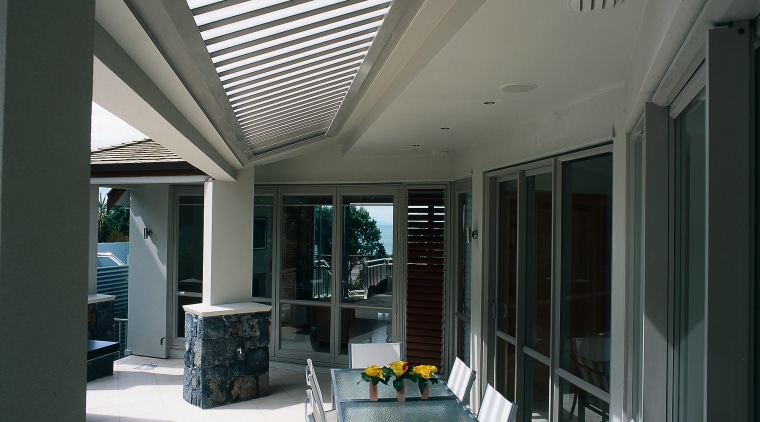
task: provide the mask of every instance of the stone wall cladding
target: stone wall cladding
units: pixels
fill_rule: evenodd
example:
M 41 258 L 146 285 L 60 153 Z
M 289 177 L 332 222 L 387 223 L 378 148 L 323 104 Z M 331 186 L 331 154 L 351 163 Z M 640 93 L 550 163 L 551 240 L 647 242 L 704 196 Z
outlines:
M 269 390 L 269 344 L 270 312 L 258 312 L 207 317 L 186 313 L 185 324 L 186 349 L 184 356 L 184 380 L 183 397 L 187 402 L 204 409 L 252 399 L 268 394 Z
M 114 301 L 102 301 L 88 304 L 88 340 L 97 340 L 114 341 Z M 114 355 L 110 354 L 87 362 L 87 381 L 91 381 L 103 377 L 113 375 L 113 369 Z

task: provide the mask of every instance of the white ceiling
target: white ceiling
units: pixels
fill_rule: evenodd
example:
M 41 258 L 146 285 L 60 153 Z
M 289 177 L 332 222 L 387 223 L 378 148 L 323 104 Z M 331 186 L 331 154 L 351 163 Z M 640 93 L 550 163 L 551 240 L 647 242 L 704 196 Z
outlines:
M 450 40 L 419 72 L 367 129 L 357 137 L 347 155 L 387 155 L 430 154 L 436 151 L 449 151 L 453 154 L 495 134 L 536 119 L 543 113 L 550 113 L 615 87 L 623 83 L 634 46 L 644 7 L 642 1 L 626 1 L 618 7 L 573 14 L 564 0 L 543 1 L 529 0 L 488 0 L 453 34 Z M 539 87 L 527 93 L 509 94 L 499 89 L 509 83 L 533 83 Z M 487 101 L 495 101 L 494 105 L 483 105 Z
M 403 34 L 394 32 L 388 44 L 394 48 L 389 55 L 378 60 L 379 65 L 344 118 L 345 122 L 333 138 L 304 143 L 269 156 L 251 156 L 238 143 L 229 141 L 219 130 L 219 116 L 194 106 L 192 112 L 182 111 L 183 115 L 201 133 L 207 133 L 210 127 L 216 127 L 220 135 L 206 136 L 207 142 L 235 167 L 290 157 L 313 151 L 315 147 L 342 144 L 346 156 L 394 156 L 427 155 L 443 151 L 456 154 L 483 140 L 623 84 L 635 45 L 646 1 L 626 0 L 614 8 L 572 13 L 567 0 L 425 0 Z M 122 3 L 109 1 L 98 1 L 98 21 L 153 81 L 176 79 L 176 75 L 163 75 L 173 67 L 154 63 L 159 54 L 146 52 L 146 34 L 135 34 L 136 20 Z M 508 83 L 533 83 L 539 87 L 527 93 L 507 94 L 499 88 Z M 167 98 L 179 98 L 177 82 L 164 85 L 157 83 Z M 119 116 L 150 137 L 149 128 L 140 127 L 140 121 Z M 189 105 L 185 102 L 174 104 L 179 110 L 187 110 Z M 129 47 L 139 39 L 139 48 Z M 494 105 L 483 105 L 484 101 L 494 101 Z M 189 89 L 195 99 L 199 96 Z

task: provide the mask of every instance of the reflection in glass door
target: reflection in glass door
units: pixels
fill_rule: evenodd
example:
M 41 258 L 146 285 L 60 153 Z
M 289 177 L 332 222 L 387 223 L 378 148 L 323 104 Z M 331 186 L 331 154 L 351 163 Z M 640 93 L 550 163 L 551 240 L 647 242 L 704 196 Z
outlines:
M 331 327 L 332 323 L 331 310 L 333 261 L 332 256 L 332 222 L 333 216 L 332 195 L 316 196 L 283 196 L 282 226 L 282 251 L 281 280 L 279 292 L 279 315 L 280 319 L 278 353 L 284 357 L 300 357 L 306 354 L 331 352 Z
M 348 343 L 380 343 L 392 341 L 393 275 L 393 195 L 346 195 L 342 197 L 341 217 L 342 225 L 340 318 L 339 324 L 340 342 L 340 354 L 348 356 Z
M 523 351 L 525 355 L 523 359 L 524 377 L 523 420 L 548 420 L 550 405 L 550 363 L 552 287 L 552 230 L 553 210 L 552 173 L 542 173 L 526 177 L 526 209 L 525 216 L 526 224 L 525 280 L 524 321 L 525 330 Z
M 676 390 L 678 405 L 675 409 L 678 421 L 702 420 L 705 377 L 704 363 L 705 359 L 705 260 L 706 240 L 705 236 L 706 206 L 706 109 L 704 89 L 675 120 L 676 156 L 676 216 L 677 220 L 676 251 L 677 262 L 676 287 L 680 301 L 676 306 L 677 323 L 676 328 L 677 343 L 676 348 Z
M 563 421 L 573 417 L 577 420 L 600 421 L 609 420 L 610 333 L 611 311 L 611 259 L 612 153 L 597 156 L 562 162 L 561 252 L 559 365 L 557 373 L 560 377 L 560 415 Z
M 348 344 L 395 341 L 393 319 L 395 306 L 393 262 L 394 206 L 398 192 L 397 187 L 368 187 L 312 187 L 298 188 L 299 194 L 292 193 L 295 189 L 281 188 L 260 194 L 256 197 L 254 227 L 254 273 L 252 287 L 254 300 L 271 303 L 279 311 L 273 315 L 273 356 L 279 359 L 297 361 L 310 357 L 319 364 L 346 364 L 348 360 Z M 269 290 L 272 278 L 276 279 L 271 294 Z M 267 274 L 271 267 L 275 277 Z
M 601 147 L 593 152 L 557 158 L 513 169 L 493 180 L 494 193 L 498 195 L 498 207 L 494 209 L 497 224 L 495 301 L 492 309 L 496 319 L 492 363 L 495 387 L 508 399 L 518 403 L 517 421 L 603 421 L 609 418 L 609 367 L 611 212 L 612 162 L 608 147 Z
M 176 188 L 175 193 L 175 221 L 176 245 L 175 249 L 176 263 L 176 302 L 175 339 L 183 339 L 185 334 L 185 313 L 183 306 L 202 302 L 203 272 L 203 238 L 204 200 L 202 188 Z M 175 340 L 176 342 L 184 344 L 184 341 Z
M 456 299 L 454 316 L 455 322 L 455 355 L 467 364 L 471 366 L 471 336 L 472 298 L 471 294 L 472 276 L 472 202 L 471 181 L 457 184 L 457 220 L 460 230 L 458 236 L 456 286 L 455 301 Z
M 499 183 L 500 251 L 499 283 L 497 287 L 498 302 L 496 381 L 497 389 L 508 398 L 521 404 L 518 410 L 518 420 L 548 420 L 550 405 L 550 364 L 552 301 L 553 177 L 550 167 L 543 167 L 521 172 Z
M 518 180 L 514 179 L 502 181 L 499 184 L 499 262 L 498 279 L 496 295 L 498 302 L 492 311 L 496 316 L 496 371 L 495 388 L 511 401 L 515 402 L 516 346 L 517 278 L 518 236 Z

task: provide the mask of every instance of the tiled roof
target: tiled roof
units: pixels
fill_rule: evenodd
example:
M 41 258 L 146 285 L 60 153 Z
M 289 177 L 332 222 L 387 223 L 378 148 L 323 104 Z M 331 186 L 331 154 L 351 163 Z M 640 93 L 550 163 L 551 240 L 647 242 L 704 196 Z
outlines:
M 114 177 L 119 178 L 189 176 L 204 175 L 203 172 L 184 160 L 176 154 L 151 139 L 142 139 L 91 151 L 91 177 L 96 178 Z
M 172 163 L 185 161 L 176 154 L 151 139 L 143 139 L 98 149 L 91 152 L 91 165 L 101 164 L 156 163 Z

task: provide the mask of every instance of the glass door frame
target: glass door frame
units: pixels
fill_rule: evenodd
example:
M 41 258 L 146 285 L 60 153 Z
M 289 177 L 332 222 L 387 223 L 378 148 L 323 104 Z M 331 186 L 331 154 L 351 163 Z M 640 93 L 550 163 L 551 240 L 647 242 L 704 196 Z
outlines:
M 600 145 L 579 151 L 486 173 L 485 228 L 493 227 L 483 239 L 488 249 L 484 254 L 484 280 L 490 280 L 485 287 L 487 305 L 481 309 L 486 340 L 484 370 L 486 382 L 493 384 L 497 376 L 497 342 L 499 338 L 515 346 L 515 364 L 514 390 L 516 403 L 523 403 L 525 396 L 525 356 L 548 365 L 550 382 L 549 399 L 549 420 L 557 420 L 561 414 L 561 399 L 560 382 L 564 381 L 601 395 L 609 405 L 610 392 L 604 392 L 567 371 L 560 368 L 561 340 L 560 283 L 558 271 L 561 267 L 562 217 L 562 165 L 567 162 L 613 153 L 613 145 L 608 141 Z M 525 302 L 526 276 L 525 272 L 526 234 L 526 177 L 546 173 L 552 173 L 552 242 L 550 355 L 548 359 L 525 345 Z M 499 184 L 510 180 L 518 180 L 517 260 L 515 337 L 502 333 L 497 333 L 496 314 L 498 310 L 501 245 L 499 235 L 503 231 L 499 216 L 500 199 Z M 518 409 L 518 421 L 523 413 Z
M 170 214 L 169 218 L 170 222 L 171 238 L 169 255 L 171 260 L 171 264 L 168 268 L 168 278 L 171 284 L 171 306 L 168 307 L 171 314 L 167 320 L 171 324 L 169 329 L 171 341 L 170 346 L 175 349 L 181 348 L 183 351 L 185 346 L 185 337 L 181 337 L 177 336 L 177 327 L 179 323 L 179 308 L 178 291 L 179 287 L 178 276 L 179 272 L 178 268 L 179 262 L 179 216 L 180 196 L 198 196 L 203 199 L 205 194 L 203 185 L 194 186 L 190 185 L 184 186 L 172 186 L 170 190 L 171 199 L 170 202 Z M 201 204 L 205 207 L 205 203 Z
M 399 201 L 400 185 L 362 185 L 360 186 L 338 186 L 336 192 L 336 204 L 333 223 L 333 253 L 338 260 L 342 259 L 343 253 L 342 235 L 343 221 L 343 198 L 347 196 L 388 196 L 393 198 L 393 242 L 391 254 L 393 258 L 392 277 L 394 284 L 392 299 L 391 341 L 404 341 L 400 337 L 404 323 L 400 320 L 404 317 L 400 311 L 400 294 L 402 283 L 402 267 L 400 257 L 399 220 L 401 215 Z M 338 344 L 337 348 L 331 348 L 333 355 L 333 363 L 348 365 L 348 354 L 341 354 L 340 346 L 341 338 L 340 326 L 341 320 L 341 310 L 346 309 L 373 309 L 375 308 L 359 305 L 341 305 L 341 295 L 333 295 L 332 319 L 338 323 L 333 325 L 332 344 Z M 333 280 L 333 291 L 340 292 L 340 284 L 343 277 L 343 266 L 340 262 L 335 266 L 339 268 Z
M 448 213 L 453 216 L 451 229 L 452 271 L 452 289 L 446 289 L 452 292 L 447 295 L 447 309 L 452 309 L 452 312 L 447 313 L 449 319 L 444 337 L 453 339 L 444 350 L 444 362 L 448 362 L 447 368 L 440 369 L 446 373 L 453 363 L 455 357 L 459 357 L 468 365 L 472 367 L 476 359 L 472 356 L 476 353 L 472 343 L 472 308 L 469 315 L 464 314 L 462 308 L 465 300 L 462 288 L 465 283 L 464 277 L 469 277 L 470 295 L 470 306 L 472 306 L 472 271 L 464 267 L 464 260 L 468 258 L 472 267 L 471 249 L 476 236 L 471 232 L 477 229 L 473 226 L 472 179 L 458 181 L 453 183 L 452 192 L 453 212 Z M 460 333 L 460 324 L 470 324 L 469 340 L 465 343 L 471 345 L 466 352 L 468 359 L 459 354 L 460 343 L 464 341 L 464 334 Z M 462 199 L 462 195 L 470 194 L 469 218 L 465 209 L 466 205 Z
M 333 209 L 332 228 L 332 270 L 331 288 L 332 292 L 340 292 L 343 269 L 340 262 L 343 246 L 341 241 L 343 220 L 341 211 L 343 196 L 383 195 L 393 197 L 393 260 L 393 277 L 397 285 L 401 285 L 403 275 L 401 257 L 400 220 L 401 216 L 400 185 L 384 184 L 380 185 L 359 185 L 345 186 L 337 185 L 257 186 L 254 195 L 274 195 L 272 230 L 273 241 L 271 302 L 272 308 L 272 322 L 270 356 L 279 361 L 301 362 L 309 356 L 316 362 L 334 366 L 348 364 L 348 355 L 340 354 L 340 330 L 341 300 L 340 295 L 331 294 L 330 306 L 330 353 L 315 352 L 307 354 L 291 350 L 280 349 L 282 319 L 279 310 L 283 303 L 281 288 L 282 284 L 283 243 L 284 235 L 282 226 L 284 209 L 283 198 L 287 196 L 330 196 Z M 401 288 L 396 288 L 393 293 L 393 308 L 392 335 L 393 341 L 398 341 L 403 332 L 403 314 L 401 310 Z M 288 299 L 287 303 L 296 303 Z M 364 308 L 359 306 L 349 308 Z
M 487 288 L 490 305 L 483 308 L 483 325 L 490 324 L 486 329 L 488 342 L 486 362 L 487 381 L 495 386 L 499 365 L 496 361 L 499 340 L 512 345 L 515 351 L 515 372 L 514 399 L 516 403 L 523 403 L 524 391 L 520 386 L 525 386 L 524 367 L 526 350 L 530 357 L 549 366 L 550 373 L 553 373 L 551 356 L 538 359 L 536 352 L 525 346 L 525 299 L 526 277 L 525 273 L 526 223 L 525 215 L 527 211 L 526 196 L 527 177 L 545 173 L 555 174 L 555 159 L 546 159 L 487 174 L 489 181 L 489 197 L 487 218 L 488 226 L 495 227 L 493 238 L 484 239 L 491 245 L 492 253 L 486 257 L 488 272 L 494 275 L 487 278 L 494 280 Z M 499 330 L 497 322 L 501 306 L 496 304 L 499 299 L 500 269 L 501 243 L 498 235 L 504 231 L 499 216 L 499 209 L 501 202 L 499 187 L 502 182 L 517 181 L 517 251 L 515 287 L 516 300 L 515 317 L 515 337 Z M 555 285 L 552 274 L 552 314 L 550 318 L 554 332 Z M 553 252 L 555 241 L 555 229 L 553 228 L 552 238 Z M 522 412 L 518 406 L 518 419 Z M 556 189 L 553 181 L 552 190 Z M 553 207 L 556 199 L 552 199 Z M 550 389 L 550 402 L 552 392 Z M 549 338 L 553 338 L 552 332 Z
M 273 246 L 274 250 L 273 265 L 272 308 L 272 327 L 270 355 L 280 360 L 287 361 L 302 362 L 305 358 L 310 357 L 316 362 L 332 362 L 334 358 L 334 320 L 335 296 L 331 297 L 330 304 L 326 306 L 312 304 L 308 306 L 330 307 L 331 311 L 330 336 L 331 341 L 329 353 L 313 352 L 307 355 L 297 351 L 280 348 L 282 321 L 280 310 L 283 304 L 292 304 L 298 306 L 305 306 L 306 304 L 295 299 L 282 299 L 283 267 L 283 241 L 285 235 L 282 230 L 284 207 L 284 196 L 328 196 L 332 198 L 331 204 L 333 208 L 332 243 L 332 256 L 336 257 L 336 240 L 335 211 L 338 207 L 337 198 L 337 191 L 335 186 L 285 186 L 277 189 L 274 211 L 276 222 L 273 226 Z M 340 274 L 333 274 L 330 287 L 335 291 L 335 280 L 339 280 Z M 335 264 L 331 263 L 332 268 Z

